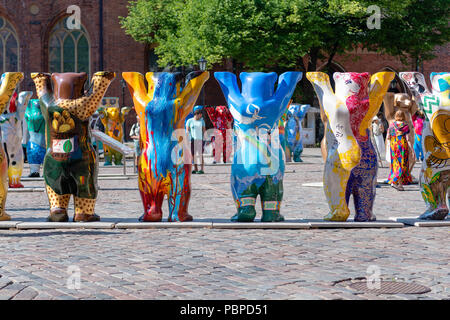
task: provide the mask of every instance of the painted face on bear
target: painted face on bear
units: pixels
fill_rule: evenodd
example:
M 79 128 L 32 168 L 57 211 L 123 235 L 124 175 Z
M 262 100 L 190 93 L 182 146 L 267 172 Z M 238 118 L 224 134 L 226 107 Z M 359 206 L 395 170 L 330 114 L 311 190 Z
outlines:
M 336 90 L 335 88 L 336 95 L 340 100 L 345 101 L 351 96 L 357 96 L 362 99 L 367 98 L 368 96 L 368 85 L 370 78 L 370 73 L 356 73 L 352 72 L 348 73 L 340 73 L 336 72 L 333 76 L 335 82 Z

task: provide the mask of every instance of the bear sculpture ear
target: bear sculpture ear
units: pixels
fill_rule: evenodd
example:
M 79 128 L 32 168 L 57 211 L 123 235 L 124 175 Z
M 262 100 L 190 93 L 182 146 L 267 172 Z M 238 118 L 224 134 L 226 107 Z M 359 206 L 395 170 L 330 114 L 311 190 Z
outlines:
M 342 74 L 343 73 L 337 72 L 336 71 L 333 75 L 333 78 L 335 81 L 341 78 Z
M 439 93 L 444 92 L 450 89 L 449 73 L 441 72 L 433 72 L 430 74 L 430 78 L 432 86 L 433 93 Z
M 433 82 L 434 77 L 438 75 L 438 73 L 436 72 L 431 72 L 430 75 L 430 81 Z
M 371 76 L 368 72 L 364 72 L 366 73 L 363 73 L 361 78 L 363 79 L 366 84 L 370 81 L 371 77 Z

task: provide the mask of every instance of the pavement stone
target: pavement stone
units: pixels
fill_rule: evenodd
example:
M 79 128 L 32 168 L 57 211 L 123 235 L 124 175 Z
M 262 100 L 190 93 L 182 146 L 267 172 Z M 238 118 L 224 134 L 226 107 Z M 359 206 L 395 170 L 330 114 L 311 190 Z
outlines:
M 12 299 L 15 300 L 31 300 L 38 296 L 38 292 L 32 288 L 28 287 L 27 287 L 15 295 Z
M 214 228 L 214 224 L 233 225 L 229 221 L 235 210 L 230 188 L 230 166 L 205 166 L 206 175 L 192 175 L 192 190 L 189 211 L 197 225 L 206 223 L 209 227 L 118 229 L 0 229 L 0 299 L 81 299 L 347 299 L 448 299 L 450 295 L 450 250 L 448 244 L 449 227 L 418 228 L 406 226 L 402 228 L 274 229 Z M 284 197 L 281 209 L 287 223 L 308 220 L 321 220 L 329 211 L 322 188 L 303 186 L 322 182 L 323 164 L 319 149 L 305 149 L 303 156 L 304 163 L 286 165 L 284 184 Z M 119 179 L 122 167 L 105 168 L 100 165 L 100 173 L 110 178 L 98 180 L 100 188 L 96 211 L 107 224 L 123 223 L 136 224 L 143 210 L 135 176 Z M 420 193 L 418 185 L 405 186 L 405 192 L 398 192 L 383 183 L 377 192 L 374 210 L 378 221 L 387 221 L 391 217 L 416 218 L 426 209 Z M 370 267 L 378 267 L 381 278 L 422 284 L 431 288 L 431 292 L 419 295 L 375 295 L 360 293 L 334 283 L 344 280 L 371 276 Z M 13 192 L 7 197 L 6 210 L 13 218 L 13 223 L 43 223 L 48 215 L 48 203 L 45 192 Z M 68 289 L 69 267 L 78 267 L 81 286 L 79 290 Z M 45 187 L 42 180 L 26 180 L 23 184 L 32 190 Z M 388 176 L 387 167 L 379 169 L 379 181 Z M 163 207 L 164 220 L 167 221 L 168 206 L 166 202 Z M 257 219 L 261 218 L 261 204 L 257 201 Z M 418 177 L 419 165 L 415 166 L 413 175 Z M 355 215 L 352 200 L 350 219 Z M 73 202 L 68 209 L 73 216 Z

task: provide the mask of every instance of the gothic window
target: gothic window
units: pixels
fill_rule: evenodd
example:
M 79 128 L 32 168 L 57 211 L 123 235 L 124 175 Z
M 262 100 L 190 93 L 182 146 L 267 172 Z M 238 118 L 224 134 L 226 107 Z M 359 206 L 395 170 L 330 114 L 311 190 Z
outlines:
M 80 29 L 71 30 L 67 26 L 67 18 L 64 18 L 57 23 L 53 28 L 50 34 L 49 43 L 49 68 L 51 73 L 56 72 L 86 72 L 89 76 L 90 72 L 90 46 L 88 33 L 82 25 Z
M 4 18 L 0 16 L 0 69 L 1 73 L 8 72 L 15 72 L 19 71 L 19 43 L 18 39 L 17 34 L 13 26 Z

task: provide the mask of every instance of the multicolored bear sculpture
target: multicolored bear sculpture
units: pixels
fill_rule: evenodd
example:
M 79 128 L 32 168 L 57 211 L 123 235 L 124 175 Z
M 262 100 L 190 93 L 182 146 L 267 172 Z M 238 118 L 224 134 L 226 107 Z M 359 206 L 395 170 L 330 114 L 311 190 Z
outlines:
M 74 196 L 75 213 L 73 222 L 88 222 L 99 221 L 100 217 L 95 214 L 95 206 L 98 190 L 97 184 L 98 166 L 96 159 L 96 154 L 91 142 L 89 120 L 91 116 L 97 109 L 112 80 L 116 77 L 114 72 L 96 72 L 92 78 L 91 88 L 85 95 L 84 85 L 88 77 L 86 73 L 55 73 L 51 75 L 43 73 L 33 73 L 31 76 L 34 81 L 46 122 L 46 133 L 48 150 L 44 161 L 44 176 L 51 209 L 48 220 L 52 222 L 68 222 L 68 215 L 67 210 L 71 196 Z
M 3 113 L 8 106 L 17 86 L 21 82 L 23 78 L 23 74 L 19 72 L 8 72 L 3 74 L 0 81 L 0 113 Z M 5 153 L 3 148 L 3 144 L 0 144 L 0 221 L 7 221 L 12 218 L 5 212 L 5 207 L 8 189 L 8 161 Z M 21 141 L 20 144 L 21 147 Z
M 40 105 L 39 99 L 32 99 L 29 103 L 25 113 L 25 119 L 27 126 L 29 134 L 29 140 L 27 143 L 27 156 L 28 162 L 30 166 L 30 173 L 29 177 L 40 177 L 40 166 L 43 164 L 46 152 L 45 129 L 45 120 L 41 110 Z
M 425 114 L 426 118 L 422 134 L 424 151 L 425 155 L 419 178 L 422 196 L 427 206 L 426 210 L 420 217 L 420 219 L 436 220 L 442 220 L 446 218 L 449 212 L 447 204 L 448 191 L 450 184 L 450 72 L 431 73 L 430 78 L 432 86 L 432 91 L 430 92 L 422 74 L 417 72 L 403 72 L 399 74 L 401 78 L 408 86 L 415 97 L 416 102 Z
M 237 214 L 232 217 L 232 221 L 247 222 L 254 221 L 256 214 L 255 205 L 257 196 L 260 195 L 262 203 L 262 222 L 274 222 L 283 221 L 284 217 L 280 213 L 280 208 L 283 195 L 283 180 L 285 165 L 284 160 L 285 156 L 280 144 L 278 124 L 281 117 L 286 110 L 298 82 L 302 76 L 302 72 L 285 72 L 279 78 L 276 92 L 274 92 L 274 86 L 277 79 L 277 73 L 248 73 L 244 72 L 240 74 L 242 85 L 242 94 L 239 89 L 236 76 L 228 72 L 216 72 L 215 76 L 221 87 L 234 120 L 234 130 L 237 140 L 231 174 L 231 186 L 233 195 L 237 208 Z
M 33 94 L 31 91 L 25 91 L 18 94 L 15 92 L 12 97 L 8 107 L 0 117 L 2 136 L 2 142 L 4 146 L 8 160 L 8 166 L 9 188 L 23 188 L 24 186 L 20 181 L 22 174 L 24 163 L 24 155 L 22 145 L 23 129 L 22 124 L 27 106 L 30 99 Z
M 298 104 L 291 104 L 288 109 L 287 120 L 285 128 L 287 131 L 287 137 L 288 147 L 287 152 L 290 153 L 288 158 L 290 159 L 293 153 L 293 158 L 294 162 L 302 162 L 301 155 L 303 151 L 302 126 L 302 121 L 305 117 L 307 112 L 311 106 L 307 104 L 302 105 Z
M 108 98 L 102 98 L 102 107 L 98 110 L 100 117 L 102 123 L 105 128 L 105 133 L 112 138 L 119 142 L 123 142 L 124 132 L 123 128 L 123 124 L 125 120 L 125 115 L 131 110 L 127 106 L 121 109 L 119 106 L 119 98 Z M 123 155 L 119 152 L 104 144 L 105 160 L 104 166 L 108 166 L 112 165 L 113 160 L 115 165 L 122 165 L 122 161 Z
M 371 76 L 367 73 L 334 73 L 334 78 L 336 85 L 336 93 L 334 93 L 327 74 L 320 72 L 307 72 L 307 78 L 313 85 L 328 122 L 325 127 L 327 128 L 326 137 L 327 158 L 324 173 L 324 190 L 331 212 L 323 219 L 334 221 L 346 221 L 350 213 L 348 206 L 350 195 L 353 195 L 356 210 L 355 221 L 372 221 L 376 219 L 372 211 L 376 193 L 377 155 L 371 142 L 369 128 L 372 119 L 377 113 L 390 83 L 396 75 L 392 72 L 381 72 Z
M 209 78 L 209 72 L 193 72 L 188 75 L 186 81 L 186 86 L 182 88 L 183 80 L 180 73 L 147 73 L 148 91 L 146 88 L 143 75 L 136 72 L 124 72 L 123 76 L 133 97 L 136 111 L 140 122 L 141 152 L 138 165 L 139 179 L 139 187 L 144 207 L 144 214 L 139 220 L 145 222 L 157 222 L 162 220 L 163 213 L 161 208 L 165 196 L 167 195 L 169 207 L 169 221 L 192 221 L 192 217 L 188 212 L 191 188 L 190 183 L 192 160 L 186 155 L 190 154 L 184 127 L 186 116 L 191 112 L 204 84 Z
M 232 116 L 230 112 L 226 106 L 218 106 L 214 107 L 204 107 L 210 119 L 213 124 L 215 129 L 214 142 L 214 161 L 219 164 L 222 154 L 223 156 L 223 163 L 229 163 L 232 150 L 232 134 L 231 129 L 233 120 Z

